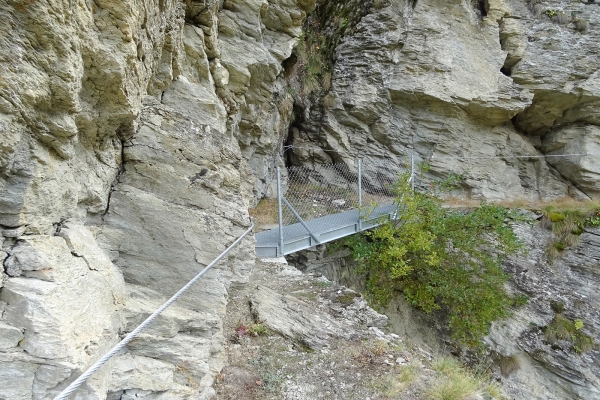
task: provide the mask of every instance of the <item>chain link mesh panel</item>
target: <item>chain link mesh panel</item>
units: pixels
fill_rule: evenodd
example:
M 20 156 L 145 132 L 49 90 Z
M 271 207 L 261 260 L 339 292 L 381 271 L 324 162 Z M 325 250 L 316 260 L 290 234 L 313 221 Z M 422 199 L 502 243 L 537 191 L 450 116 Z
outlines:
M 312 167 L 291 167 L 282 172 L 282 187 L 284 200 L 282 202 L 282 222 L 285 227 L 299 222 L 298 216 L 305 222 L 326 216 L 339 215 L 341 219 L 350 217 L 349 211 L 360 209 L 367 213 L 369 208 L 376 205 L 391 204 L 394 200 L 393 186 L 400 174 L 406 172 L 410 175 L 410 170 L 399 170 L 384 163 L 370 162 L 361 164 L 361 190 L 359 194 L 359 166 L 357 161 L 354 165 L 342 164 L 316 165 Z M 326 230 L 333 221 L 324 219 L 313 221 L 310 225 L 317 231 Z M 285 199 L 293 207 L 293 211 L 285 205 Z M 284 230 L 284 240 L 288 238 L 288 233 Z M 358 219 L 356 212 L 352 217 Z
M 391 165 L 384 160 L 380 161 L 371 160 L 362 162 L 362 202 L 363 206 L 368 206 L 388 204 L 393 203 L 395 197 L 393 189 L 395 184 L 399 178 L 406 179 L 410 178 L 410 166 L 399 169 L 396 165 Z

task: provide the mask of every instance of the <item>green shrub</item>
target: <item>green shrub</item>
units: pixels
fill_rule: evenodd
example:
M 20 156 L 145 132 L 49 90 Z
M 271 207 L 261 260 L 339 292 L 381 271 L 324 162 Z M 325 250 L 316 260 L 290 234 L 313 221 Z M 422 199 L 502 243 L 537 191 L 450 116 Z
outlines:
M 569 341 L 572 345 L 572 349 L 579 354 L 587 352 L 593 349 L 595 345 L 593 340 L 590 336 L 583 333 L 582 330 L 584 323 L 579 319 L 571 320 L 561 313 L 557 313 L 551 323 L 544 328 L 544 337 L 549 343 L 553 344 L 560 340 Z
M 361 264 L 360 270 L 367 275 L 367 288 L 369 295 L 377 304 L 384 306 L 401 292 L 409 303 L 427 313 L 440 308 L 447 312 L 449 325 L 454 339 L 466 345 L 475 346 L 488 331 L 491 322 L 507 316 L 513 301 L 507 294 L 503 286 L 507 279 L 501 267 L 501 261 L 507 255 L 516 252 L 521 246 L 515 234 L 505 221 L 518 216 L 504 207 L 485 204 L 469 212 L 444 209 L 440 196 L 412 192 L 405 176 L 401 176 L 396 189 L 396 200 L 400 208 L 399 219 L 381 225 L 374 230 L 363 235 L 353 235 L 344 242 L 350 249 L 351 256 Z

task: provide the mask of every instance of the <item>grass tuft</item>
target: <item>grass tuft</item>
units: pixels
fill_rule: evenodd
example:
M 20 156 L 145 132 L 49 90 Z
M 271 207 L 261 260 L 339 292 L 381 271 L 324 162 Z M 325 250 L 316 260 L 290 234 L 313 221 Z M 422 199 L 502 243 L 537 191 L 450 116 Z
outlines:
M 563 236 L 562 241 L 567 247 L 573 247 L 578 245 L 580 241 L 580 236 L 572 233 L 568 233 Z
M 277 199 L 273 199 L 263 198 L 259 202 L 255 208 L 249 209 L 249 214 L 255 221 L 257 225 L 261 225 L 277 223 L 278 219 Z
M 552 263 L 560 259 L 561 255 L 561 251 L 557 248 L 556 243 L 551 243 L 546 249 L 546 255 L 549 262 Z
M 479 394 L 478 383 L 473 377 L 465 374 L 452 374 L 441 379 L 425 393 L 430 400 L 465 400 L 476 396 Z
M 521 362 L 520 358 L 516 355 L 512 355 L 510 356 L 504 357 L 500 360 L 498 364 L 501 372 L 503 376 L 508 377 L 513 373 L 519 370 L 521 366 Z
M 589 27 L 589 23 L 587 20 L 581 19 L 577 19 L 575 22 L 575 30 L 579 32 L 585 32 L 587 31 Z
M 574 350 L 579 353 L 583 353 L 591 351 L 594 347 L 594 343 L 593 338 L 589 336 L 581 333 L 577 333 L 575 337 L 573 345 Z
M 550 325 L 548 325 L 544 331 L 544 335 L 547 341 L 551 343 L 555 343 L 559 340 L 566 340 L 571 339 L 572 332 L 574 331 L 573 323 L 569 319 L 565 317 L 561 314 L 556 314 L 554 319 Z
M 435 360 L 432 365 L 432 370 L 436 371 L 445 375 L 450 375 L 457 372 L 462 370 L 462 367 L 459 362 L 454 359 L 450 357 L 442 357 Z

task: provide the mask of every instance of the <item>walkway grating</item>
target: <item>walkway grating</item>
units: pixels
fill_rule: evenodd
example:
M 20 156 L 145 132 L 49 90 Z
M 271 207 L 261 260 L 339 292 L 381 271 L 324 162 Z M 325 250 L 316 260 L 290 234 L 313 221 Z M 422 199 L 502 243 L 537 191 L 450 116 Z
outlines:
M 319 239 L 318 243 L 301 223 L 297 223 L 283 227 L 284 244 L 281 250 L 279 228 L 263 231 L 255 235 L 257 256 L 262 258 L 282 256 L 335 240 L 353 234 L 378 226 L 387 218 L 394 218 L 397 206 L 393 204 L 386 204 L 375 207 L 369 214 L 367 218 L 363 216 L 361 221 L 360 211 L 356 209 L 313 219 L 305 222 L 309 229 Z

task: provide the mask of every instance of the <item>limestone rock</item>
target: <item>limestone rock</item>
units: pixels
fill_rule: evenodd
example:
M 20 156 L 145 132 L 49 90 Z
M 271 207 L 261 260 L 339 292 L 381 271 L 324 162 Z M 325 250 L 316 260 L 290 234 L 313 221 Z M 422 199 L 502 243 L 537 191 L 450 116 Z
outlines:
M 275 174 L 275 166 L 283 166 L 284 163 L 280 149 L 288 133 L 288 126 L 291 115 L 293 100 L 286 91 L 281 76 L 282 62 L 289 57 L 302 32 L 302 24 L 307 13 L 315 8 L 315 0 L 302 0 L 268 1 L 259 0 L 245 1 L 234 0 L 226 2 L 219 14 L 219 30 L 218 43 L 221 50 L 221 56 L 217 65 L 221 65 L 227 70 L 228 82 L 218 93 L 231 110 L 239 111 L 228 124 L 229 131 L 238 139 L 244 157 L 249 160 L 249 164 L 258 178 L 253 184 L 255 195 L 259 199 L 268 193 L 273 194 L 272 184 Z
M 0 321 L 0 350 L 5 350 L 16 347 L 24 336 L 21 330 Z
M 257 320 L 265 324 L 271 329 L 299 342 L 313 349 L 320 349 L 332 338 L 339 337 L 348 339 L 360 337 L 348 322 L 338 321 L 327 314 L 313 309 L 303 302 L 290 295 L 283 295 L 263 286 L 258 286 L 250 299 L 251 309 Z
M 2 361 L 2 368 L 0 368 L 0 381 L 2 384 L 2 388 L 0 388 L 0 396 L 7 399 L 22 400 L 28 400 L 32 398 L 31 390 L 33 385 L 34 376 L 37 369 L 38 365 L 24 361 L 8 361 L 4 358 Z
M 513 277 L 512 288 L 529 296 L 528 303 L 517 310 L 511 318 L 494 324 L 487 341 L 491 348 L 504 356 L 518 354 L 521 361 L 521 368 L 503 382 L 508 395 L 519 398 L 558 399 L 566 398 L 579 399 L 594 398 L 600 396 L 600 372 L 598 368 L 599 351 L 595 349 L 581 355 L 577 354 L 568 343 L 554 345 L 545 339 L 542 328 L 551 322 L 555 314 L 551 303 L 558 302 L 564 306 L 566 318 L 584 320 L 583 332 L 597 341 L 600 333 L 600 316 L 597 305 L 600 301 L 597 286 L 599 275 L 596 267 L 600 261 L 600 232 L 596 229 L 589 229 L 581 235 L 580 244 L 566 251 L 562 258 L 552 265 L 548 264 L 545 249 L 552 237 L 550 232 L 536 226 L 520 225 L 516 228 L 520 237 L 529 247 L 528 254 L 513 258 L 507 265 Z
M 258 191 L 264 193 L 273 163 L 270 157 L 284 133 L 292 104 L 288 101 L 284 117 L 271 111 L 274 91 L 284 91 L 276 79 L 301 32 L 302 23 L 314 0 L 291 0 L 239 2 L 166 0 L 158 4 L 104 0 L 73 5 L 65 3 L 0 4 L 0 15 L 7 24 L 0 26 L 0 91 L 0 224 L 3 270 L 0 291 L 2 343 L 0 351 L 0 398 L 47 398 L 56 393 L 117 340 L 117 333 L 131 329 L 158 304 L 147 299 L 170 297 L 240 235 L 250 225 L 246 207 L 252 202 L 255 183 L 247 161 L 253 154 L 249 146 L 243 155 L 238 143 L 249 133 L 249 143 L 260 142 L 262 154 L 251 163 L 261 175 Z M 220 316 L 224 311 L 229 286 L 244 283 L 253 264 L 253 240 L 249 237 L 179 301 L 183 309 L 161 317 L 151 332 L 161 338 L 139 336 L 122 359 L 116 359 L 79 389 L 77 396 L 102 399 L 110 388 L 110 396 L 161 398 L 211 398 L 211 382 L 222 365 Z M 123 278 L 111 260 L 120 267 L 129 285 L 146 285 L 146 289 L 129 288 L 129 292 L 140 297 L 129 304 Z M 152 370 L 160 371 L 161 382 L 148 386 Z M 135 372 L 129 384 L 117 374 L 128 369 Z M 97 247 L 97 240 L 110 257 Z
M 176 54 L 180 52 L 183 21 L 180 1 L 164 1 L 161 7 L 140 3 L 133 4 L 107 0 L 91 5 L 81 3 L 77 5 L 40 3 L 16 5 L 4 2 L 0 7 L 1 20 L 11 21 L 0 28 L 0 35 L 6 39 L 2 44 L 0 74 L 2 81 L 0 92 L 0 131 L 4 137 L 0 154 L 0 176 L 2 183 L 0 206 L 0 224 L 12 227 L 26 225 L 31 233 L 50 233 L 53 225 L 70 218 L 83 218 L 96 216 L 105 210 L 110 186 L 119 169 L 122 139 L 133 133 L 133 122 L 140 108 L 142 96 L 148 86 L 156 86 L 159 67 L 166 61 L 171 69 Z
M 52 236 L 28 236 L 17 243 L 7 262 L 13 272 L 18 271 L 23 276 L 15 276 L 8 279 L 1 291 L 0 298 L 5 305 L 2 317 L 10 326 L 3 325 L 7 335 L 3 335 L 2 351 L 6 351 L 5 340 L 12 338 L 11 347 L 12 351 L 25 352 L 30 357 L 38 357 L 34 368 L 23 368 L 23 378 L 29 382 L 28 392 L 23 392 L 23 396 L 32 396 L 31 389 L 35 398 L 44 398 L 57 393 L 57 388 L 74 373 L 87 367 L 115 341 L 119 324 L 117 313 L 125 302 L 124 284 L 122 276 L 95 242 L 89 230 L 79 225 L 64 225 L 61 231 L 62 237 Z M 106 378 L 106 372 L 97 374 L 96 381 L 91 381 L 84 387 L 84 391 L 101 397 Z M 3 367 L 11 364 L 11 353 L 0 353 Z M 11 390 L 12 384 L 2 381 L 0 395 L 8 395 L 1 390 Z
M 151 397 L 160 394 L 172 398 L 196 398 L 210 394 L 213 376 L 221 366 L 222 361 L 214 351 L 219 348 L 222 339 L 220 318 L 212 312 L 199 313 L 174 304 L 165 311 L 126 347 L 126 353 L 115 357 L 108 392 L 108 397 L 135 393 L 139 392 Z M 124 321 L 124 331 L 132 331 L 167 299 L 161 294 L 147 288 L 129 285 L 130 299 L 121 315 Z
M 589 196 L 595 199 L 600 198 L 600 188 L 597 184 L 600 180 L 600 160 L 593 155 L 600 153 L 600 127 L 593 125 L 569 125 L 562 128 L 558 128 L 545 136 L 542 143 L 542 148 L 547 157 L 548 163 L 555 167 L 562 175 L 573 182 L 577 182 L 577 187 Z
M 105 225 L 98 236 L 106 248 L 114 255 L 116 264 L 122 267 L 127 282 L 151 288 L 169 297 L 182 287 L 244 231 L 248 220 L 246 198 L 241 195 L 244 180 L 248 178 L 243 161 L 235 151 L 236 142 L 212 128 L 164 106 L 150 105 L 143 112 L 138 133 L 125 150 L 126 170 L 111 197 L 110 209 L 104 218 Z M 180 301 L 195 310 L 206 309 L 219 310 L 225 307 L 225 290 L 229 280 L 244 280 L 244 272 L 249 266 L 242 262 L 212 271 L 196 285 Z M 247 240 L 232 254 L 242 254 L 252 251 L 251 241 Z
M 429 174 L 420 174 L 418 188 L 427 189 L 431 180 L 453 173 L 466 177 L 456 195 L 492 200 L 511 198 L 533 200 L 567 196 L 595 196 L 597 185 L 588 181 L 589 167 L 598 151 L 593 147 L 586 147 L 589 159 L 571 168 L 580 172 L 565 175 L 555 169 L 555 157 L 544 158 L 545 151 L 538 136 L 571 124 L 597 124 L 596 106 L 597 74 L 594 63 L 598 42 L 595 32 L 576 32 L 573 22 L 563 26 L 550 21 L 546 15 L 534 16 L 523 1 L 511 0 L 489 0 L 483 13 L 471 3 L 427 0 L 412 3 L 414 7 L 398 0 L 369 10 L 335 50 L 332 85 L 327 95 L 328 102 L 315 104 L 293 135 L 293 146 L 309 150 L 293 149 L 292 161 L 297 165 L 315 162 L 341 162 L 351 165 L 358 156 L 378 169 L 391 182 L 400 171 L 405 171 L 411 157 L 430 166 Z M 600 16 L 596 7 L 578 3 L 566 11 L 593 22 Z M 562 2 L 550 1 L 543 4 L 549 9 L 563 9 Z M 324 154 L 330 161 L 321 161 L 315 154 Z
M 215 114 L 204 113 L 206 103 L 186 102 L 187 93 L 199 87 L 186 79 L 180 79 L 169 92 L 168 106 L 147 97 L 140 119 L 138 132 L 124 148 L 125 170 L 115 185 L 103 225 L 96 235 L 117 266 L 122 268 L 125 280 L 129 284 L 132 299 L 123 311 L 124 329 L 131 330 L 163 303 L 156 300 L 169 298 L 211 262 L 248 227 L 249 221 L 247 211 L 250 171 L 240 155 L 236 140 L 214 125 Z M 160 392 L 175 398 L 209 398 L 214 377 L 223 366 L 221 351 L 222 336 L 220 318 L 225 308 L 230 284 L 245 282 L 253 261 L 253 239 L 247 238 L 223 261 L 193 286 L 145 332 L 136 337 L 127 347 L 127 358 L 115 360 L 116 373 L 129 368 L 136 372 L 130 379 L 115 376 L 110 385 L 111 394 L 155 396 Z M 167 381 L 161 381 L 162 389 L 146 385 L 154 370 Z M 144 371 L 145 359 L 159 360 Z

